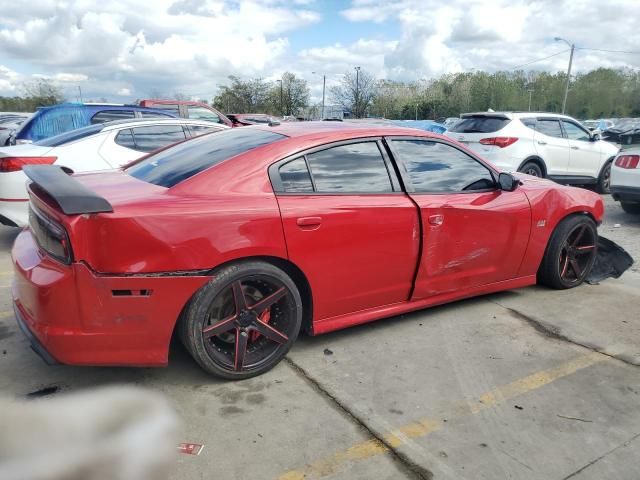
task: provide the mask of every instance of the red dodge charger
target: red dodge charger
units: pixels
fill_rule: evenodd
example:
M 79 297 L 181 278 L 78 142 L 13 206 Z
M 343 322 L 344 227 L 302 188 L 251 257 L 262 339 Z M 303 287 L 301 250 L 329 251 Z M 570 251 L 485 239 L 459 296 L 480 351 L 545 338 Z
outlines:
M 229 379 L 247 378 L 268 371 L 283 358 L 302 329 L 314 335 L 476 295 L 540 283 L 559 289 L 580 285 L 594 263 L 603 204 L 598 194 L 524 175 L 501 172 L 463 146 L 438 135 L 406 128 L 321 122 L 276 124 L 228 130 L 181 143 L 152 154 L 123 170 L 73 175 L 56 166 L 25 166 L 30 181 L 30 226 L 17 237 L 12 253 L 16 273 L 13 288 L 16 318 L 35 350 L 49 362 L 82 365 L 167 365 L 170 337 L 175 333 L 204 370 Z

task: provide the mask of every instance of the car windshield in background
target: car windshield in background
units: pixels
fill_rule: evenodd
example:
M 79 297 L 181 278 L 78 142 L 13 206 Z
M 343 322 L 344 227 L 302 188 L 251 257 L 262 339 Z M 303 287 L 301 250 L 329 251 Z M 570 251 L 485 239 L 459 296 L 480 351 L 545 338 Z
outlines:
M 196 174 L 225 160 L 250 150 L 286 138 L 283 135 L 268 131 L 251 128 L 237 128 L 203 136 L 180 144 L 151 156 L 127 169 L 126 172 L 130 175 L 141 180 L 160 186 L 169 188 Z
M 100 132 L 106 126 L 103 124 L 97 124 L 86 127 L 77 129 L 35 142 L 33 144 L 40 146 L 55 147 L 76 141 Z
M 449 131 L 457 133 L 490 133 L 498 131 L 508 124 L 510 120 L 502 117 L 480 116 L 476 116 L 474 117 L 469 117 L 463 118 L 456 124 L 451 127 Z

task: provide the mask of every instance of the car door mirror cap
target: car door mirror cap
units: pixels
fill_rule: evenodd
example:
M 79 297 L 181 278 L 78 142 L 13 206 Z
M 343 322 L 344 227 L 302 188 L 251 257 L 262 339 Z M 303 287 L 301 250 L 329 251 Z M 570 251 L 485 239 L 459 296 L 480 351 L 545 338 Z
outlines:
M 590 140 L 593 142 L 600 141 L 602 137 L 601 138 L 601 133 L 600 131 L 596 129 L 597 130 L 592 131 L 590 136 Z
M 500 172 L 498 176 L 498 184 L 501 190 L 511 192 L 517 189 L 520 184 L 520 182 L 515 176 L 510 173 L 504 172 Z

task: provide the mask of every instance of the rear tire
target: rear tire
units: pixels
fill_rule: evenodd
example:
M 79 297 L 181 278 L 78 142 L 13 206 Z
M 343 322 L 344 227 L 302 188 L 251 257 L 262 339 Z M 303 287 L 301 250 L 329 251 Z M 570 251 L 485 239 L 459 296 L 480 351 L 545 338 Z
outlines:
M 582 283 L 591 270 L 595 261 L 597 250 L 597 242 L 598 236 L 595 222 L 591 218 L 584 215 L 575 215 L 562 220 L 555 229 L 551 236 L 537 275 L 539 283 L 555 289 L 563 289 L 574 288 Z
M 267 262 L 247 261 L 226 266 L 213 273 L 215 277 L 192 297 L 181 319 L 178 331 L 183 344 L 199 365 L 207 372 L 226 379 L 239 380 L 263 374 L 275 366 L 287 353 L 297 338 L 302 322 L 302 301 L 296 285 L 285 272 Z
M 631 203 L 621 202 L 621 206 L 623 210 L 627 213 L 632 214 L 640 214 L 640 203 Z
M 610 182 L 611 172 L 612 160 L 609 160 L 603 167 L 598 178 L 597 182 L 596 191 L 601 194 L 606 194 L 610 193 Z
M 542 178 L 543 178 L 543 173 L 541 168 L 537 163 L 533 162 L 528 162 L 524 164 L 520 170 L 520 172 L 537 177 Z

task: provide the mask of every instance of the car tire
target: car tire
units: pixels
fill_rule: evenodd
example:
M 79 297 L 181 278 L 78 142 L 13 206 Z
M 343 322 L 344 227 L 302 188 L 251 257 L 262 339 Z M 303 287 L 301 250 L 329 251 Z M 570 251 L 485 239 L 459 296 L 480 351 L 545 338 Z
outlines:
M 633 203 L 621 202 L 621 206 L 623 210 L 627 213 L 632 214 L 640 214 L 640 203 Z
M 241 380 L 262 374 L 273 368 L 286 355 L 298 336 L 302 321 L 302 302 L 297 286 L 287 274 L 280 269 L 266 262 L 248 261 L 229 265 L 213 272 L 213 279 L 194 294 L 181 317 L 178 332 L 183 344 L 199 365 L 207 372 L 224 379 Z
M 573 215 L 561 221 L 553 232 L 548 243 L 545 253 L 537 274 L 538 283 L 557 289 L 564 289 L 573 288 L 581 284 L 589 273 L 594 264 L 597 252 L 597 242 L 598 236 L 595 222 L 589 217 L 585 215 Z
M 523 165 L 519 171 L 523 173 L 541 178 L 543 178 L 543 173 L 541 168 L 537 163 L 533 162 L 528 162 Z
M 603 167 L 598 177 L 596 188 L 597 193 L 606 194 L 610 193 L 610 182 L 611 172 L 612 160 L 608 160 Z

